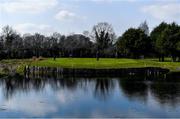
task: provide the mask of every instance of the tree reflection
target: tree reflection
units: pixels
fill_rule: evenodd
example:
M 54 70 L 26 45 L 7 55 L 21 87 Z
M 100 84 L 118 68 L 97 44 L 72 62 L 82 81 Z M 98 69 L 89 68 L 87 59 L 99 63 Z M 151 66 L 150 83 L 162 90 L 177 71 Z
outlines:
M 54 91 L 56 91 L 60 89 L 65 89 L 65 88 L 72 91 L 76 90 L 77 87 L 82 89 L 87 90 L 88 88 L 91 90 L 93 90 L 89 84 L 88 82 L 92 82 L 93 86 L 94 84 L 94 96 L 99 99 L 104 99 L 104 100 L 111 96 L 110 95 L 113 91 L 115 85 L 112 79 L 104 78 L 93 79 L 91 78 L 79 78 L 71 77 L 61 78 L 45 77 L 42 78 L 38 76 L 38 78 L 34 77 L 34 78 L 13 77 L 9 77 L 8 79 L 1 79 L 0 82 L 1 87 L 3 87 L 3 93 L 7 100 L 17 93 L 21 92 L 26 93 L 28 93 L 34 90 L 34 91 L 38 92 L 44 90 L 47 85 L 51 87 Z
M 56 91 L 63 88 L 64 90 L 64 88 L 68 89 L 72 91 L 75 90 L 79 81 L 78 79 L 72 78 L 62 78 L 58 79 L 51 77 L 39 77 L 39 75 L 37 79 L 37 77 L 26 78 L 22 77 L 10 77 L 2 79 L 0 79 L 0 84 L 2 88 L 5 98 L 8 99 L 10 98 L 17 93 L 21 92 L 26 93 L 28 93 L 34 90 L 34 91 L 38 92 L 44 90 L 46 86 L 50 86 L 54 91 Z
M 174 106 L 179 103 L 180 95 L 180 85 L 179 81 L 180 75 L 171 75 L 167 74 L 166 78 L 157 78 L 157 76 L 154 80 L 153 78 L 150 79 L 143 75 L 133 75 L 129 74 L 119 76 L 119 80 L 116 80 L 111 77 L 112 78 L 104 78 L 100 77 L 92 78 L 83 77 L 70 76 L 60 74 L 56 73 L 58 74 L 48 75 L 36 75 L 36 74 L 30 77 L 17 76 L 5 78 L 0 79 L 0 87 L 2 87 L 2 90 L 5 98 L 8 99 L 12 97 L 14 95 L 18 93 L 28 93 L 32 91 L 38 92 L 50 87 L 53 91 L 64 90 L 76 91 L 78 89 L 92 92 L 94 97 L 100 100 L 107 100 L 111 98 L 115 90 L 114 90 L 117 85 L 115 85 L 117 81 L 123 93 L 128 99 L 133 100 L 138 100 L 143 102 L 147 102 L 147 100 L 150 93 L 152 97 L 156 101 L 163 105 L 167 105 L 168 104 Z
M 12 82 L 10 81 L 12 80 L 7 80 L 7 82 L 5 82 L 6 84 L 4 88 L 5 88 L 5 89 L 4 93 L 6 98 L 9 99 L 9 97 L 11 97 L 14 91 L 14 86 Z
M 101 79 L 103 78 L 99 79 L 96 79 L 95 82 L 95 87 L 94 94 L 96 98 L 97 96 L 97 98 L 105 100 L 106 99 L 109 97 L 110 97 L 110 95 L 114 88 L 114 83 L 112 79 L 105 78 Z
M 73 77 L 69 78 L 63 78 L 59 80 L 58 81 L 61 86 L 61 87 L 66 88 L 73 91 L 74 90 L 77 88 L 78 79 L 77 79 Z M 56 84 L 55 83 L 55 85 L 56 85 Z
M 158 102 L 163 105 L 167 104 L 173 106 L 173 107 L 177 106 L 178 103 L 180 103 L 179 101 L 180 97 L 180 84 L 178 83 L 172 83 L 164 81 L 165 82 L 157 82 L 152 84 L 151 87 L 151 92 Z
M 123 79 L 119 79 L 119 86 L 123 92 L 125 96 L 126 96 L 130 99 L 132 100 L 134 99 L 138 99 L 138 100 L 146 102 L 147 100 L 148 92 L 148 88 L 146 84 L 142 81 L 138 81 L 131 79 L 127 79 L 127 78 L 125 79 L 121 78 Z
M 33 79 L 35 80 L 28 79 L 21 77 L 10 77 L 7 79 L 1 79 L 0 82 L 2 83 L 0 83 L 3 88 L 3 91 L 4 95 L 6 98 L 7 99 L 11 98 L 12 96 L 18 92 L 22 92 L 26 93 L 30 91 L 31 90 L 39 91 L 43 89 L 45 86 L 45 82 L 43 80 L 39 79 Z
M 135 80 L 131 77 L 123 77 L 119 79 L 119 86 L 123 92 L 123 93 L 128 99 L 132 100 L 136 99 L 142 101 L 147 102 L 148 97 L 148 93 L 151 94 L 155 100 L 162 105 L 169 105 L 173 107 L 175 107 L 178 103 L 179 105 L 180 93 L 180 84 L 178 81 L 178 79 L 174 79 L 174 77 L 173 76 L 173 80 L 171 76 L 167 76 L 164 80 L 164 78 L 159 78 L 155 80 L 147 80 L 143 79 Z

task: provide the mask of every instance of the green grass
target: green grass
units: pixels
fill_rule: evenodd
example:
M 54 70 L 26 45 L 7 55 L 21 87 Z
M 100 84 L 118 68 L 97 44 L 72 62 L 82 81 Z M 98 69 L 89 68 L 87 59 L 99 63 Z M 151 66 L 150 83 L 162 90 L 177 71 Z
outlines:
M 69 68 L 85 68 L 98 69 L 123 68 L 134 68 L 153 67 L 157 67 L 169 69 L 171 71 L 176 72 L 180 72 L 180 62 L 171 62 L 169 58 L 168 59 L 167 57 L 165 62 L 159 62 L 158 59 L 128 59 L 122 58 L 118 59 L 112 58 L 100 58 L 100 60 L 96 62 L 96 58 L 57 58 L 54 62 L 53 58 L 48 58 L 38 61 L 32 61 L 31 59 L 17 60 L 19 59 L 13 60 L 4 60 L 0 61 L 0 63 L 11 64 L 13 65 L 18 64 L 19 66 L 17 69 L 18 72 L 22 72 L 23 68 L 23 66 L 27 65 L 36 66 L 56 67 Z
M 180 71 L 180 62 L 171 62 L 169 58 L 167 58 L 165 62 L 159 62 L 158 59 L 127 59 L 123 58 L 119 59 L 107 58 L 102 58 L 98 61 L 96 61 L 96 58 L 59 58 L 55 61 L 51 58 L 49 59 L 47 59 L 39 61 L 35 61 L 30 64 L 33 66 L 41 66 L 54 67 L 71 68 L 84 68 L 101 69 L 119 68 L 134 68 L 151 67 L 157 67 L 166 68 L 172 71 Z

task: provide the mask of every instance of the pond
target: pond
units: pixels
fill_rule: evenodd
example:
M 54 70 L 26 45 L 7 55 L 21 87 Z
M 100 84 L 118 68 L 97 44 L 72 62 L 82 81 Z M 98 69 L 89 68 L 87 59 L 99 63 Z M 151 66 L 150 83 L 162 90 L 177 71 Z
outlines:
M 138 118 L 143 117 L 180 117 L 180 74 L 176 73 L 170 73 L 164 76 L 164 75 L 153 76 L 151 72 L 150 74 L 140 72 L 134 73 L 126 73 L 117 75 L 109 75 L 104 76 L 102 75 L 98 76 L 91 73 L 86 73 L 92 75 L 65 75 L 58 73 L 50 75 L 45 73 L 42 75 L 37 74 L 29 76 L 24 77 L 24 76 L 5 77 L 0 79 L 0 117 L 68 117 L 134 117 Z

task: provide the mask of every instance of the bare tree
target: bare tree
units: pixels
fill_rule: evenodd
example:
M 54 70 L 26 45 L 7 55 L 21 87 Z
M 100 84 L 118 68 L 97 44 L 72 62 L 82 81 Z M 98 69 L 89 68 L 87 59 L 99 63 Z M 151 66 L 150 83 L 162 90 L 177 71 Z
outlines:
M 86 30 L 85 31 L 84 30 L 82 34 L 87 37 L 90 37 L 90 32 Z
M 103 54 L 104 49 L 105 49 L 112 45 L 114 38 L 115 40 L 115 35 L 112 25 L 111 25 L 106 22 L 101 22 L 103 23 L 99 23 L 93 27 L 92 34 L 92 36 L 95 41 L 97 50 L 96 51 L 96 57 L 98 62 L 100 54 Z
M 92 47 L 92 43 L 89 38 L 83 35 L 79 34 L 75 34 L 67 36 L 63 43 L 62 42 L 62 47 L 68 52 L 72 55 L 74 56 L 78 56 L 82 57 L 83 56 L 87 56 L 87 53 L 90 53 Z
M 41 52 L 43 49 L 43 44 L 45 37 L 45 36 L 38 33 L 37 32 L 34 36 L 34 42 L 35 40 L 34 45 L 35 51 L 36 57 L 42 56 L 41 55 L 42 52 Z
M 12 54 L 12 50 L 13 40 L 16 38 L 17 34 L 11 27 L 7 25 L 8 26 L 3 27 L 2 30 L 2 36 L 4 43 L 6 51 L 8 55 L 8 58 L 10 58 Z

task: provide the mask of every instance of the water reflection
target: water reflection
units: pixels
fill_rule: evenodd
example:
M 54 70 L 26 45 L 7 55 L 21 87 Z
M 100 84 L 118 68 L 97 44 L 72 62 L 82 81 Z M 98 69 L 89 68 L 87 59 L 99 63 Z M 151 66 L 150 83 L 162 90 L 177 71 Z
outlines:
M 174 75 L 170 74 L 164 79 L 165 78 L 157 78 L 157 76 L 155 80 L 148 80 L 145 78 L 139 78 L 136 76 L 135 75 L 133 79 L 131 76 L 127 77 L 124 77 L 119 80 L 119 83 L 120 87 L 124 94 L 126 96 L 131 100 L 136 100 L 134 99 L 140 100 L 146 102 L 148 99 L 149 94 L 155 98 L 157 102 L 161 104 L 162 105 L 168 105 L 173 107 L 174 106 L 179 106 L 180 102 L 180 76 L 175 78 Z
M 102 100 L 106 99 L 111 98 L 111 96 L 115 87 L 115 85 L 118 81 L 120 89 L 122 90 L 124 95 L 130 99 L 136 99 L 146 101 L 148 97 L 148 93 L 150 93 L 161 103 L 171 103 L 174 105 L 179 102 L 180 94 L 180 83 L 176 82 L 169 82 L 169 79 L 164 80 L 158 79 L 160 80 L 148 80 L 140 78 L 138 80 L 137 76 L 130 76 L 128 77 L 122 77 L 114 79 L 110 78 L 86 78 L 68 77 L 64 78 L 46 77 L 33 78 L 15 77 L 10 77 L 7 79 L 5 78 L 0 80 L 0 86 L 1 86 L 3 90 L 4 96 L 7 99 L 11 98 L 15 94 L 20 92 L 27 93 L 33 90 L 37 92 L 42 91 L 43 91 L 46 86 L 49 86 L 55 91 L 62 89 L 67 89 L 73 91 L 80 88 L 85 88 L 91 86 L 92 89 L 94 93 L 94 97 L 99 99 Z M 94 84 L 90 85 L 90 82 Z
M 120 87 L 124 94 L 126 96 L 130 99 L 135 99 L 140 100 L 144 102 L 146 102 L 148 94 L 148 86 L 145 82 L 141 81 L 134 80 L 134 79 L 123 78 L 119 80 L 119 83 Z
M 112 92 L 114 88 L 114 84 L 115 85 L 113 80 L 108 78 L 97 78 L 95 81 L 95 88 L 94 93 L 95 97 L 100 98 L 98 99 L 104 100 L 108 98 L 109 97 L 111 97 L 111 92 Z
M 16 92 L 20 92 L 27 93 L 33 90 L 37 92 L 42 91 L 43 91 L 46 86 L 49 86 L 55 91 L 62 89 L 67 89 L 73 91 L 77 89 L 78 88 L 89 87 L 89 85 L 88 85 L 90 82 L 93 83 L 92 87 L 94 92 L 94 96 L 101 99 L 105 99 L 109 97 L 110 96 L 110 92 L 112 92 L 114 87 L 114 82 L 112 79 L 108 78 L 85 78 L 81 78 L 71 77 L 58 79 L 53 77 L 54 78 L 46 77 L 32 78 L 14 77 L 10 77 L 7 79 L 0 79 L 0 86 L 3 87 L 3 91 L 4 95 L 6 98 L 7 99 L 11 98 L 12 96 L 16 94 Z
M 147 76 L 145 75 L 141 75 L 138 73 L 133 75 L 128 73 L 128 74 L 115 75 L 115 77 L 93 77 L 95 76 L 89 77 L 85 76 L 80 77 L 80 75 L 72 76 L 63 75 L 59 74 L 47 75 L 39 75 L 35 74 L 27 77 L 16 75 L 18 76 L 1 78 L 0 81 L 0 109 L 4 109 L 4 111 L 0 111 L 0 117 L 23 117 L 23 115 L 27 117 L 180 117 L 180 75 L 176 74 L 175 75 L 170 73 L 165 76 L 155 77 L 151 75 Z M 40 111 L 33 111 L 35 106 Z
M 162 104 L 160 105 L 168 104 L 172 106 L 178 106 L 178 105 L 180 102 L 180 83 L 176 83 L 162 82 L 156 82 L 158 83 L 153 83 L 151 86 L 151 91 L 154 96 L 158 101 L 160 103 Z

